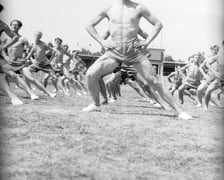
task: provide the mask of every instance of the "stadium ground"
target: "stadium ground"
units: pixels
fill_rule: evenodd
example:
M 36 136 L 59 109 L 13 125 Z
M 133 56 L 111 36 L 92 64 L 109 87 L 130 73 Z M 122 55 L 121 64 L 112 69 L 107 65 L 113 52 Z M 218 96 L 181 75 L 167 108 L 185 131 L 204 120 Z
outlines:
M 149 180 L 166 179 L 178 180 L 183 179 L 190 179 L 194 180 L 199 179 L 217 180 L 223 178 L 223 166 L 224 162 L 223 151 L 223 117 L 224 109 L 212 107 L 207 111 L 201 108 L 196 108 L 193 102 L 186 98 L 186 103 L 181 106 L 195 118 L 191 120 L 180 120 L 175 116 L 173 111 L 168 112 L 154 107 L 140 97 L 131 89 L 127 86 L 122 86 L 122 97 L 115 103 L 104 106 L 100 112 L 86 113 L 81 112 L 81 109 L 89 103 L 90 99 L 89 95 L 66 97 L 60 94 L 54 99 L 49 98 L 39 92 L 41 99 L 36 101 L 32 101 L 27 98 L 26 94 L 17 89 L 17 92 L 25 103 L 24 105 L 16 107 L 9 104 L 9 100 L 5 97 L 1 96 L 1 119 L 0 123 L 1 133 L 1 169 L 2 179 L 6 180 L 11 179 L 15 180 L 26 179 L 69 179 L 114 180 L 151 179 Z

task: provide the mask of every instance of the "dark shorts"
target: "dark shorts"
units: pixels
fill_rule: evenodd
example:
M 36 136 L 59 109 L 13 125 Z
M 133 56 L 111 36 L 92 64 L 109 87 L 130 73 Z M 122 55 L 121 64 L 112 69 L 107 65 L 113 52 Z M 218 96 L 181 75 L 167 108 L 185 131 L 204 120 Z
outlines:
M 12 71 L 16 73 L 17 74 L 22 74 L 21 72 L 22 70 L 25 66 L 25 64 L 23 64 L 19 66 L 18 65 L 14 66 L 11 64 L 10 64 L 4 60 L 1 59 L 0 62 L 0 73 L 6 73 L 10 71 Z
M 46 73 L 52 72 L 53 70 L 52 66 L 50 64 L 46 64 L 41 62 L 42 63 L 36 63 L 32 64 L 29 66 L 31 71 L 34 72 L 42 71 Z
M 188 78 L 185 83 L 187 85 L 191 87 L 192 88 L 196 88 L 200 85 L 200 81 L 199 80 L 195 80 L 190 78 Z
M 137 80 L 136 79 L 136 75 L 137 73 L 134 68 L 130 67 L 122 67 L 120 71 L 121 73 L 121 80 L 120 84 L 126 84 L 126 80 L 129 79 L 133 81 Z
M 224 79 L 220 80 L 221 87 L 223 88 L 224 86 Z

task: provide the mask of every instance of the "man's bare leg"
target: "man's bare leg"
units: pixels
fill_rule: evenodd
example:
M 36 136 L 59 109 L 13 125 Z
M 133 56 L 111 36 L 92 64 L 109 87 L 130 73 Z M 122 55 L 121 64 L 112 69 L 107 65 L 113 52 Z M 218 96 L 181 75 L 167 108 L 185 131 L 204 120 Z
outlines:
M 24 103 L 13 93 L 8 85 L 8 83 L 6 81 L 4 76 L 2 75 L 0 75 L 0 88 L 3 92 L 7 94 L 7 96 L 11 99 L 11 103 L 14 105 L 21 105 Z
M 211 98 L 211 93 L 217 89 L 221 88 L 220 87 L 220 83 L 219 85 L 218 79 L 217 79 L 213 81 L 208 87 L 205 93 L 205 108 L 207 111 L 209 103 Z
M 56 95 L 57 94 L 50 93 L 37 79 L 33 78 L 31 73 L 29 69 L 29 67 L 25 67 L 24 69 L 23 67 L 23 74 L 28 81 L 33 84 L 39 89 L 44 92 L 51 97 L 55 97 Z
M 130 80 L 132 79 L 127 79 L 125 80 L 127 84 L 131 87 L 142 97 L 146 99 L 147 97 L 143 90 L 139 87 L 137 82 L 135 81 Z
M 100 90 L 99 79 L 108 74 L 113 72 L 112 71 L 118 66 L 118 64 L 115 59 L 110 59 L 108 58 L 103 55 L 87 70 L 87 81 L 88 89 L 93 101 L 93 104 L 91 104 L 82 110 L 85 112 L 93 111 L 97 110 L 100 105 Z
M 184 96 L 183 98 L 184 94 L 184 91 L 186 87 L 185 83 L 184 85 L 183 83 L 178 89 L 178 101 L 180 104 L 184 104 Z
M 40 98 L 34 93 L 23 79 L 23 78 L 19 76 L 19 75 L 12 71 L 10 71 L 4 70 L 4 73 L 10 78 L 7 78 L 15 82 L 17 86 L 24 90 L 29 95 L 32 100 L 36 100 Z
M 196 93 L 197 99 L 197 103 L 198 101 L 197 107 L 202 107 L 202 102 L 203 104 L 202 100 L 204 95 L 205 90 L 207 89 L 208 85 L 206 82 L 202 82 L 204 83 L 201 83 L 197 89 L 197 95 Z
M 64 77 L 63 76 L 59 76 L 58 79 L 57 83 L 57 87 L 61 90 L 62 90 L 62 91 L 66 96 L 70 96 L 70 94 L 66 91 L 64 86 L 63 85 L 63 81 Z
M 108 104 L 108 100 L 107 96 L 106 87 L 105 83 L 102 77 L 99 79 L 100 92 L 103 98 L 103 100 L 101 104 L 106 105 L 104 104 Z
M 149 62 L 147 58 L 145 58 L 142 62 L 134 64 L 134 66 L 139 74 L 147 81 L 150 86 L 151 84 L 153 88 L 158 91 L 158 92 L 163 100 L 165 100 L 177 113 L 179 118 L 184 119 L 191 119 L 192 117 L 182 111 L 173 100 L 172 95 L 167 92 L 163 87 L 162 83 L 158 81 L 158 80 L 152 72 L 149 72 L 149 69 L 153 68 L 152 67 L 151 63 Z

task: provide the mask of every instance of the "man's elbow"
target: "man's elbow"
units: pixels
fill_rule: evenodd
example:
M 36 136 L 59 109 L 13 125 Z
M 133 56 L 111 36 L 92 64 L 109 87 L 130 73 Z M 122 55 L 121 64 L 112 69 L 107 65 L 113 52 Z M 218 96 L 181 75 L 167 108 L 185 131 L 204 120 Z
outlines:
M 163 27 L 163 24 L 160 22 L 159 21 L 156 25 L 160 31 Z
M 88 31 L 90 28 L 90 24 L 87 24 L 85 27 L 86 30 Z
M 95 26 L 91 23 L 88 23 L 85 27 L 86 30 L 89 31 L 91 30 L 89 29 L 91 29 Z

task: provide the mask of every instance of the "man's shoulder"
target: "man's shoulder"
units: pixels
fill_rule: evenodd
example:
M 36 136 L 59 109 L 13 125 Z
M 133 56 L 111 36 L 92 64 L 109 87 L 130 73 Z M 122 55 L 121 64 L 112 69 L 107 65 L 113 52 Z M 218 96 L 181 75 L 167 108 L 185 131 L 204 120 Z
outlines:
M 40 41 L 40 45 L 44 47 L 47 47 L 48 46 L 47 43 L 43 42 L 45 41 Z
M 10 28 L 9 27 L 8 25 L 1 20 L 0 21 L 0 26 L 1 30 L 6 29 Z
M 28 43 L 28 39 L 20 35 L 17 37 L 19 37 L 19 41 L 23 43 L 26 42 L 24 43 Z
M 105 13 L 106 15 L 112 8 L 113 10 L 114 5 L 110 4 L 111 5 L 108 5 L 104 7 L 103 6 L 101 12 Z

